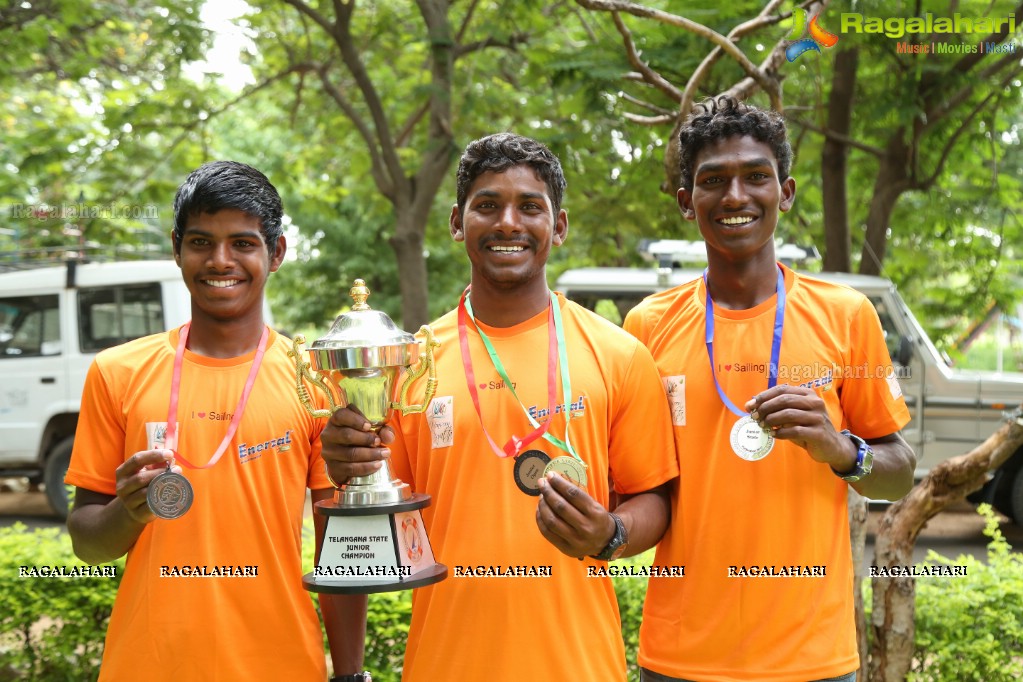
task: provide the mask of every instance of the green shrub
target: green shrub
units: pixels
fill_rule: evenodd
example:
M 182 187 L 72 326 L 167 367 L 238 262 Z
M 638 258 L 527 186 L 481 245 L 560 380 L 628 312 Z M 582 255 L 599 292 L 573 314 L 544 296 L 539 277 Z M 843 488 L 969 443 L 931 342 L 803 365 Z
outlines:
M 954 561 L 929 551 L 926 564 L 966 566 L 967 576 L 921 578 L 916 581 L 916 626 L 914 665 L 908 679 L 913 682 L 953 680 L 985 682 L 1014 681 L 1023 676 L 1023 555 L 1012 552 L 1000 530 L 994 513 L 988 505 L 981 505 L 979 511 L 987 520 L 984 533 L 990 538 L 986 564 L 970 556 L 959 556 Z
M 123 558 L 112 564 L 117 577 L 39 578 L 19 577 L 19 568 L 48 566 L 85 567 L 84 563 L 74 557 L 68 534 L 57 528 L 31 530 L 19 523 L 0 529 L 0 680 L 72 680 L 77 682 L 97 679 L 106 627 L 124 566 Z

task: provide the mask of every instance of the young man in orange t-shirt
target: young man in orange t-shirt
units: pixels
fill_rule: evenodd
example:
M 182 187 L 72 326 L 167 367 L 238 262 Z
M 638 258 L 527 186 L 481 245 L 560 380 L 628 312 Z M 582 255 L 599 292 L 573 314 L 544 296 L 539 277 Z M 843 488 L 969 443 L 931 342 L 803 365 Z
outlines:
M 78 488 L 67 524 L 77 556 L 90 563 L 108 562 L 127 553 L 127 562 L 110 619 L 99 680 L 300 680 L 322 682 L 327 675 L 320 628 L 309 594 L 302 589 L 301 533 L 307 488 L 316 502 L 333 494 L 319 452 L 320 423 L 311 418 L 295 397 L 294 366 L 287 354 L 291 343 L 268 327 L 263 317 L 265 284 L 285 256 L 281 198 L 264 174 L 245 164 L 218 160 L 193 171 L 175 197 L 174 255 L 191 296 L 191 321 L 181 328 L 147 337 L 101 352 L 89 368 L 67 481 Z M 352 674 L 361 667 L 365 598 L 319 597 L 336 673 Z M 352 609 L 346 621 L 341 609 Z
M 434 323 L 438 390 L 425 415 L 395 416 L 377 439 L 357 412 L 338 410 L 323 433 L 323 456 L 335 481 L 372 473 L 389 451 L 396 475 L 433 499 L 423 515 L 436 557 L 450 568 L 447 580 L 415 591 L 402 679 L 412 682 L 454 679 L 508 682 L 531 679 L 622 682 L 627 677 L 620 619 L 606 561 L 648 549 L 659 539 L 668 520 L 668 484 L 678 475 L 668 415 L 653 359 L 641 343 L 617 327 L 548 289 L 546 275 L 547 256 L 567 238 L 568 218 L 561 205 L 565 182 L 559 161 L 545 146 L 528 138 L 502 132 L 470 143 L 461 158 L 457 176 L 457 201 L 450 214 L 452 238 L 464 244 L 471 266 L 471 286 L 460 305 Z M 421 402 L 424 380 L 413 386 L 410 401 Z M 541 476 L 548 465 L 576 479 L 575 483 L 552 472 Z M 612 484 L 621 502 L 609 512 Z
M 682 183 L 676 197 L 684 218 L 696 221 L 707 246 L 708 266 L 704 277 L 648 298 L 628 315 L 624 327 L 646 344 L 655 357 L 670 403 L 681 473 L 671 526 L 658 547 L 655 564 L 685 564 L 685 580 L 650 579 L 641 630 L 640 661 L 645 682 L 760 680 L 785 681 L 854 680 L 858 664 L 853 605 L 853 579 L 846 500 L 847 485 L 874 499 L 898 499 L 912 487 L 915 455 L 897 432 L 909 419 L 874 308 L 862 294 L 795 273 L 776 262 L 774 238 L 779 213 L 791 209 L 796 183 L 789 175 L 791 152 L 782 118 L 724 97 L 699 105 L 680 132 Z

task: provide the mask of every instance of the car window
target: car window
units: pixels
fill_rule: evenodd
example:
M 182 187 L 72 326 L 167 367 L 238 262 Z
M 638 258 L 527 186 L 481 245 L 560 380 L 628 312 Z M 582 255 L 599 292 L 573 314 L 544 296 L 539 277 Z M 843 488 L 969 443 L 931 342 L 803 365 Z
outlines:
M 898 364 L 898 358 L 900 355 L 900 349 L 902 345 L 902 334 L 899 332 L 887 305 L 882 297 L 878 296 L 870 296 L 869 299 L 874 306 L 879 317 L 884 335 L 886 346 L 890 356 L 895 364 Z
M 59 304 L 57 295 L 39 295 L 35 296 L 11 297 L 0 299 L 0 358 L 33 357 L 59 355 L 61 351 L 61 340 L 59 324 Z
M 106 348 L 143 336 L 164 330 L 162 298 L 159 282 L 138 285 L 107 287 L 81 288 L 78 293 L 80 337 L 80 346 L 83 353 L 97 352 Z

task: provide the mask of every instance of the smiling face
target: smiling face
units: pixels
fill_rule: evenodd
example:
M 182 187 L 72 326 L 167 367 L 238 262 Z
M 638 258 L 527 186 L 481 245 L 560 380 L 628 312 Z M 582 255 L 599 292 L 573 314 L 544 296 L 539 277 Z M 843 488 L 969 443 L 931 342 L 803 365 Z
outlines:
M 795 195 L 795 181 L 790 177 L 780 180 L 775 156 L 769 146 L 748 136 L 732 136 L 705 146 L 697 155 L 694 165 L 693 190 L 679 189 L 676 199 L 685 218 L 698 221 L 700 231 L 706 243 L 710 259 L 721 258 L 728 261 L 744 261 L 769 250 L 773 257 L 773 238 L 779 214 L 791 208 Z
M 545 268 L 552 246 L 562 244 L 567 233 L 568 219 L 564 210 L 555 211 L 546 185 L 528 165 L 515 165 L 501 172 L 486 172 L 479 175 L 470 186 L 463 211 L 453 205 L 450 221 L 450 230 L 454 240 L 464 242 L 471 265 L 474 300 L 478 295 L 513 293 L 517 296 L 526 296 L 525 304 L 538 297 L 546 306 L 548 294 Z
M 183 279 L 191 294 L 193 322 L 241 322 L 247 320 L 262 319 L 263 293 L 269 273 L 276 271 L 280 265 L 286 249 L 284 237 L 278 239 L 274 249 L 269 249 L 261 228 L 261 222 L 258 217 L 237 209 L 222 209 L 214 212 L 188 215 L 180 243 L 175 244 L 175 259 L 182 271 Z

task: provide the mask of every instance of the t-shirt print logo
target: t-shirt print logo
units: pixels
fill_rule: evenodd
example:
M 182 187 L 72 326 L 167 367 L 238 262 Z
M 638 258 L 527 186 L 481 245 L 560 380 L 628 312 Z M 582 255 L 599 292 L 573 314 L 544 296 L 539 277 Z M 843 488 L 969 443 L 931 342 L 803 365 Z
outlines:
M 685 375 L 677 375 L 662 378 L 671 413 L 673 426 L 686 426 L 686 418 L 685 383 Z
M 427 412 L 427 421 L 430 429 L 432 446 L 435 449 L 453 446 L 453 396 L 435 396 L 431 402 Z

